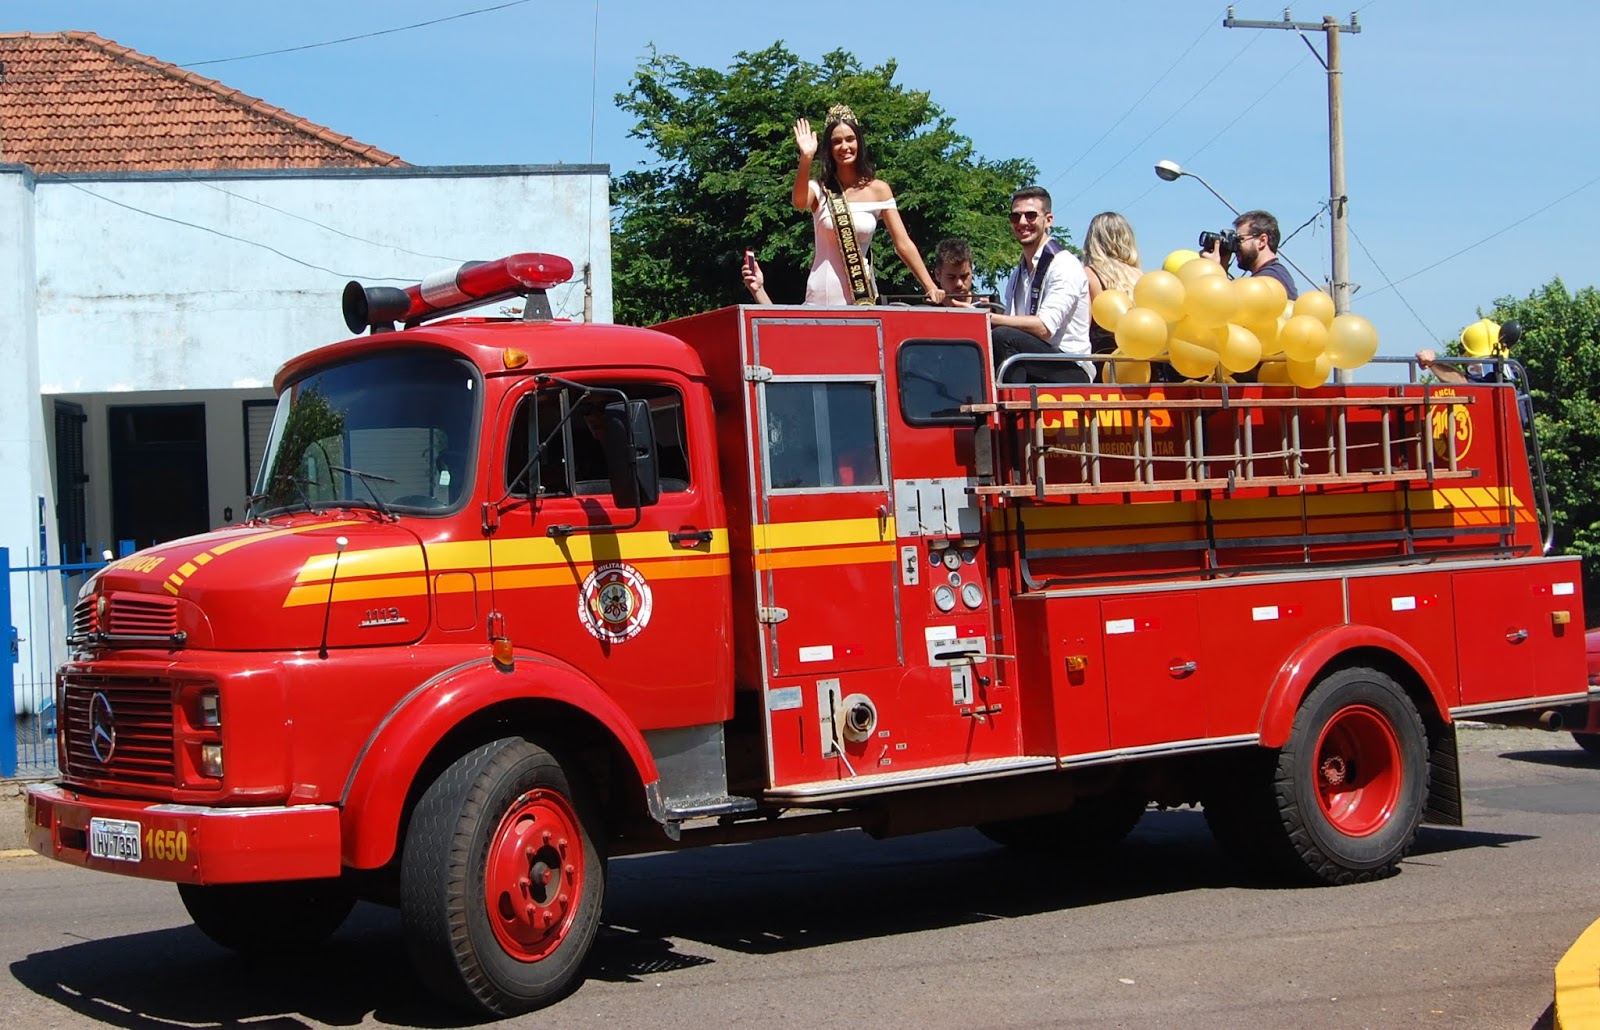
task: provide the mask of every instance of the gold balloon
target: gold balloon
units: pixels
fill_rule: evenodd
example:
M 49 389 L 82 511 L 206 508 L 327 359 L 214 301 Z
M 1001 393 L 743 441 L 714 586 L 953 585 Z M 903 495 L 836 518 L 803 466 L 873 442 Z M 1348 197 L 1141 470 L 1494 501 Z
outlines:
M 1221 365 L 1231 373 L 1244 373 L 1257 366 L 1261 359 L 1262 351 L 1260 341 L 1252 331 L 1245 327 L 1230 322 L 1222 328 L 1223 335 L 1219 353 Z
M 1191 318 L 1187 317 L 1172 327 L 1171 338 L 1182 340 L 1215 353 L 1219 351 L 1221 346 L 1221 333 L 1219 327 L 1198 325 Z
M 1187 286 L 1194 281 L 1201 278 L 1216 277 L 1226 279 L 1226 274 L 1220 263 L 1204 259 L 1186 262 L 1175 271 L 1180 280 Z
M 1273 304 L 1269 305 L 1262 301 L 1263 311 L 1272 317 L 1276 317 L 1285 312 L 1286 306 L 1290 304 L 1285 287 L 1279 280 L 1269 276 L 1252 276 L 1250 280 L 1260 282 L 1262 286 L 1273 297 Z
M 1114 333 L 1121 317 L 1132 305 L 1131 299 L 1123 291 L 1115 289 L 1107 289 L 1100 292 L 1091 304 L 1091 314 L 1095 322 L 1105 330 Z
M 1378 334 L 1370 322 L 1360 315 L 1344 314 L 1335 317 L 1330 325 L 1326 352 L 1333 367 L 1341 369 L 1354 369 L 1372 359 L 1378 349 Z
M 1169 323 L 1175 323 L 1183 317 L 1185 305 L 1185 287 L 1175 274 L 1162 270 L 1157 270 L 1145 274 L 1135 283 L 1133 296 L 1136 306 L 1153 310 Z
M 1290 380 L 1297 386 L 1309 389 L 1321 386 L 1327 382 L 1332 368 L 1331 364 L 1326 354 L 1318 354 L 1315 358 L 1308 361 L 1298 361 L 1290 358 L 1286 363 Z
M 1326 327 L 1330 326 L 1335 315 L 1335 306 L 1331 296 L 1321 291 L 1310 291 L 1302 294 L 1294 301 L 1293 312 L 1295 316 L 1309 315 L 1314 317 Z
M 1235 319 L 1242 324 L 1261 324 L 1268 321 L 1274 321 L 1282 311 L 1283 303 L 1269 284 L 1281 285 L 1269 277 L 1256 277 L 1252 276 L 1234 280 L 1234 289 L 1239 301 L 1239 310 Z
M 1234 291 L 1234 283 L 1223 276 L 1203 276 L 1192 279 L 1187 285 L 1185 308 L 1188 318 L 1198 325 L 1205 327 L 1221 326 L 1234 317 L 1238 307 L 1237 296 Z
M 1106 381 L 1122 385 L 1133 385 L 1148 384 L 1151 379 L 1151 366 L 1149 361 L 1130 359 L 1119 349 L 1110 356 L 1115 360 L 1103 364 Z
M 1123 314 L 1114 333 L 1119 350 L 1131 357 L 1141 360 L 1147 360 L 1156 356 L 1167 346 L 1169 329 L 1166 321 L 1159 313 L 1144 307 L 1133 307 Z
M 1174 338 L 1170 345 L 1168 359 L 1173 368 L 1186 379 L 1199 379 L 1209 377 L 1215 370 L 1218 363 L 1218 356 L 1217 352 L 1179 338 Z
M 1277 342 L 1282 323 L 1276 318 L 1269 318 L 1263 322 L 1247 321 L 1240 323 L 1256 336 L 1261 346 L 1264 357 L 1276 355 L 1282 353 L 1281 343 Z
M 1162 266 L 1165 271 L 1175 273 L 1183 266 L 1192 261 L 1200 258 L 1199 253 L 1193 250 L 1179 249 L 1172 252 L 1167 256 Z
M 1309 361 L 1324 353 L 1328 338 L 1328 328 L 1313 315 L 1301 314 L 1293 317 L 1283 324 L 1278 335 L 1278 342 L 1285 356 L 1293 361 L 1304 362 Z
M 1266 360 L 1261 363 L 1258 370 L 1257 381 L 1262 384 L 1279 385 L 1290 385 L 1292 381 L 1289 377 L 1287 362 L 1283 360 Z

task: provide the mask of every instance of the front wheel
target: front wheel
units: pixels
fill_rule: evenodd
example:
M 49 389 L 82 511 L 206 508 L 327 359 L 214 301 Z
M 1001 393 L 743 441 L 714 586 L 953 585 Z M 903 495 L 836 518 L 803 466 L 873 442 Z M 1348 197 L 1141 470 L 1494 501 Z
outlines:
M 177 884 L 181 900 L 196 926 L 215 943 L 246 955 L 292 954 L 321 944 L 344 923 L 356 900 L 336 879 L 217 885 Z
M 1600 757 L 1600 734 L 1574 731 L 1570 734 L 1576 743 L 1589 755 Z
M 1143 795 L 1128 790 L 1115 790 L 1108 793 L 1080 797 L 1068 810 L 978 825 L 977 830 L 996 843 L 1020 851 L 1049 855 L 1074 864 L 1088 864 L 1105 859 L 1116 846 L 1129 835 L 1146 810 L 1147 802 Z
M 422 981 L 443 1001 L 481 1013 L 504 1017 L 554 1003 L 575 988 L 598 928 L 604 889 L 604 863 L 595 842 L 586 801 L 559 762 L 546 750 L 518 737 L 485 744 L 452 763 L 423 794 L 409 824 L 401 866 L 401 912 L 408 948 Z

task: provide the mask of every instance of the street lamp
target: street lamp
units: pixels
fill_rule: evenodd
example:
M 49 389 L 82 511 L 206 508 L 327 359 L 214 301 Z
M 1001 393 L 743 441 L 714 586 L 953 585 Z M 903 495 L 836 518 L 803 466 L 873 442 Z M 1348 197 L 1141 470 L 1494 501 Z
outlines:
M 1202 185 L 1230 210 L 1238 218 L 1241 214 L 1239 210 L 1211 186 L 1207 181 L 1196 173 L 1183 168 L 1174 161 L 1163 159 L 1154 166 L 1155 174 L 1164 181 L 1172 182 L 1182 177 L 1193 178 Z M 1306 273 L 1287 256 L 1280 251 L 1277 256 L 1299 273 L 1305 281 L 1315 286 L 1316 280 Z
M 1182 168 L 1174 161 L 1163 159 L 1154 166 L 1155 173 L 1161 180 L 1169 182 L 1175 181 L 1181 177 L 1190 177 L 1199 182 L 1230 210 L 1234 213 L 1236 220 L 1240 215 L 1240 211 L 1197 174 Z M 1286 255 L 1279 251 L 1277 256 L 1299 273 L 1305 281 L 1314 285 L 1316 281 L 1308 275 Z M 1350 371 L 1341 369 L 1338 373 L 1338 381 L 1346 383 L 1351 381 Z
M 1196 173 L 1184 169 L 1173 161 L 1164 159 L 1157 162 L 1154 167 L 1156 175 L 1162 180 L 1170 182 L 1175 181 L 1181 177 L 1190 177 L 1199 182 L 1220 201 L 1233 212 L 1236 217 L 1240 214 L 1238 209 L 1212 187 L 1209 183 Z

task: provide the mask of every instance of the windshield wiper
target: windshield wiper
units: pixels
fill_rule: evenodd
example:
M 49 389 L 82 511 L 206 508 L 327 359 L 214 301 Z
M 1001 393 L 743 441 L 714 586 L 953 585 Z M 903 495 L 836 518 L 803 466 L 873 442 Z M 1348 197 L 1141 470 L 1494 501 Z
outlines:
M 377 490 L 372 485 L 372 481 L 391 483 L 397 482 L 394 478 L 374 473 L 359 470 L 344 466 L 330 465 L 330 471 L 346 474 L 355 477 L 361 481 L 371 495 L 377 510 L 383 515 L 391 520 L 398 521 L 398 516 L 391 512 L 380 496 Z
M 290 473 L 281 473 L 271 478 L 273 484 L 289 483 L 293 485 L 306 508 L 314 514 L 320 514 L 306 492 L 306 487 L 316 485 L 313 481 L 301 478 Z M 266 517 L 264 512 L 258 512 L 254 509 L 257 503 L 277 496 L 277 491 L 269 491 L 265 493 L 250 495 L 247 499 L 246 518 L 259 517 Z M 278 508 L 287 509 L 289 504 L 281 504 Z

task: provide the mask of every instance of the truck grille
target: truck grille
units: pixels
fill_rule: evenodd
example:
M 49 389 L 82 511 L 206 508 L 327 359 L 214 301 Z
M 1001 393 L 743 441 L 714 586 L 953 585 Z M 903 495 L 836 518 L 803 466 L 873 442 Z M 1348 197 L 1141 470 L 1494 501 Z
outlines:
M 98 631 L 98 621 L 96 612 L 97 599 L 94 595 L 78 601 L 74 609 L 74 617 L 72 633 L 73 638 L 86 637 Z
M 112 638 L 171 639 L 177 634 L 177 598 L 148 594 L 110 594 L 107 600 L 107 608 L 103 619 L 98 612 L 98 597 L 91 597 L 78 602 L 74 610 L 72 639 L 84 639 L 99 634 Z
M 151 679 L 115 679 L 108 676 L 68 676 L 64 681 L 65 692 L 61 726 L 64 733 L 67 777 L 166 787 L 174 787 L 176 775 L 174 728 L 175 689 L 169 682 Z

